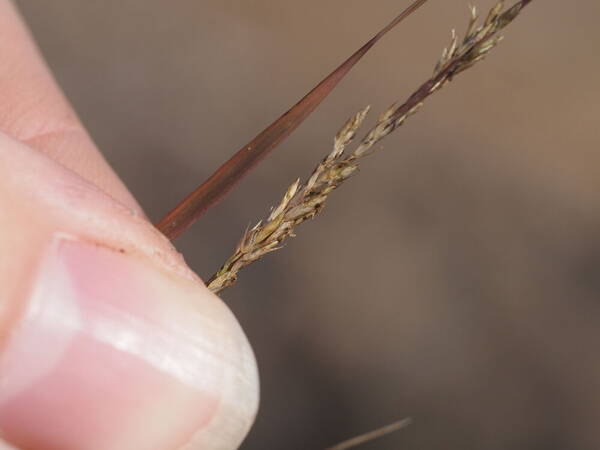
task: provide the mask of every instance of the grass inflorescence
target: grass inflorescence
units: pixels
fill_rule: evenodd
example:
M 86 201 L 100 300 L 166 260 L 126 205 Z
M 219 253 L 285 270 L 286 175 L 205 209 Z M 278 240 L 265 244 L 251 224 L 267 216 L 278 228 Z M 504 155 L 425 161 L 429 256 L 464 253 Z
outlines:
M 273 209 L 266 219 L 245 232 L 234 252 L 218 271 L 210 278 L 207 284 L 212 291 L 217 293 L 234 284 L 241 269 L 269 253 L 281 248 L 283 241 L 289 237 L 293 237 L 297 226 L 318 214 L 323 208 L 331 193 L 358 170 L 361 159 L 379 150 L 378 143 L 402 125 L 421 108 L 426 99 L 449 83 L 455 76 L 473 66 L 486 57 L 489 53 L 503 39 L 499 33 L 517 17 L 521 11 L 532 0 L 521 0 L 506 10 L 503 1 L 498 2 L 489 12 L 484 20 L 480 21 L 475 7 L 470 8 L 470 18 L 466 33 L 461 40 L 453 30 L 450 45 L 445 49 L 435 67 L 432 77 L 425 82 L 402 104 L 394 104 L 382 113 L 375 124 L 358 143 L 352 152 L 348 150 L 369 111 L 369 107 L 362 110 L 349 119 L 335 137 L 333 149 L 316 167 L 306 181 L 297 180 L 288 188 L 278 206 Z

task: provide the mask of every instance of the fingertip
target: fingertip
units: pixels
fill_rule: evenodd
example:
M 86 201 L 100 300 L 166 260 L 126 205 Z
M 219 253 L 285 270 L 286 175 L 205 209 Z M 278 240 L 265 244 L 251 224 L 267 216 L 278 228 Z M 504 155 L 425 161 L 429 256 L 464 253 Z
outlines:
M 258 408 L 258 378 L 254 356 L 243 331 L 228 308 L 192 274 L 166 240 L 143 219 L 66 169 L 0 134 L 0 201 L 10 213 L 0 216 L 0 342 L 0 437 L 17 448 L 106 449 L 116 450 L 211 449 L 237 448 L 247 432 Z
M 45 250 L 29 296 L 18 317 L 14 320 L 0 360 L 0 428 L 6 441 L 21 448 L 120 449 L 236 448 L 247 432 L 256 412 L 258 400 L 258 381 L 253 354 L 241 329 L 227 308 L 217 298 L 193 282 L 163 272 L 139 257 L 70 236 L 56 235 Z

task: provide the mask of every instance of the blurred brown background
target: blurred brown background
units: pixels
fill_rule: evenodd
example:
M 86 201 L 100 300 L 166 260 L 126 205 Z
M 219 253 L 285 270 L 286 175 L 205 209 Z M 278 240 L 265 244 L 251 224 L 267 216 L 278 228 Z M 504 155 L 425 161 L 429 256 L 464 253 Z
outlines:
M 318 449 L 409 415 L 415 424 L 364 449 L 559 450 L 600 449 L 600 182 L 598 58 L 600 3 L 591 1 L 536 0 L 506 33 L 506 40 L 491 58 L 455 81 L 385 143 L 386 150 L 368 161 L 360 174 L 337 192 L 321 217 L 303 227 L 285 249 L 244 272 L 237 286 L 223 294 L 254 345 L 262 379 L 262 406 L 254 428 L 242 449 Z M 275 1 L 271 0 L 106 0 L 100 1 L 58 0 L 39 2 L 17 1 L 58 79 L 102 150 L 155 221 L 231 154 L 267 125 L 405 6 L 408 1 L 382 0 Z M 347 117 L 367 103 L 379 111 L 406 95 L 428 76 L 453 26 L 462 31 L 467 19 L 467 0 L 434 0 L 371 52 L 308 122 L 227 199 L 177 242 L 191 266 L 206 277 L 226 258 L 246 225 L 262 217 L 292 180 L 307 173 L 328 150 L 334 134 Z M 491 7 L 491 0 L 479 0 L 481 9 Z

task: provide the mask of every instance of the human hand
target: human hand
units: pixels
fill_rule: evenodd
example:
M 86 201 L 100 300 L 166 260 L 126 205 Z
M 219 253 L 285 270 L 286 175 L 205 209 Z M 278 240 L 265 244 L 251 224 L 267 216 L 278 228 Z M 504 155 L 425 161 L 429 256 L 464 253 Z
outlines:
M 237 448 L 251 425 L 258 405 L 258 381 L 253 354 L 240 327 L 226 306 L 191 272 L 167 240 L 149 223 L 137 203 L 101 156 L 55 84 L 9 0 L 0 0 L 0 442 L 0 448 L 101 450 L 224 449 Z

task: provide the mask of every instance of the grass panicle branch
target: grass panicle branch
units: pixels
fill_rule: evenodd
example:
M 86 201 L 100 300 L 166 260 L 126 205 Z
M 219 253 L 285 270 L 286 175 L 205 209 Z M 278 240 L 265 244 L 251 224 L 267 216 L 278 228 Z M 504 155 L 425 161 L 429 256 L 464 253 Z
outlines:
M 281 248 L 283 241 L 289 237 L 293 237 L 297 226 L 318 214 L 323 208 L 331 192 L 339 186 L 358 170 L 360 160 L 378 150 L 377 144 L 399 127 L 420 109 L 426 99 L 441 89 L 457 75 L 473 66 L 486 57 L 489 53 L 503 38 L 499 33 L 518 16 L 521 11 L 532 0 L 521 0 L 506 10 L 503 1 L 498 2 L 490 11 L 483 22 L 479 20 L 475 7 L 470 8 L 471 15 L 465 36 L 460 40 L 453 30 L 450 44 L 442 53 L 431 78 L 424 83 L 401 105 L 394 104 L 381 114 L 376 123 L 359 142 L 353 152 L 347 151 L 369 111 L 369 107 L 360 111 L 345 124 L 335 137 L 333 151 L 324 158 L 305 182 L 296 180 L 287 190 L 278 206 L 272 210 L 268 217 L 245 232 L 233 254 L 208 282 L 209 289 L 218 293 L 235 282 L 241 269 L 269 253 Z

